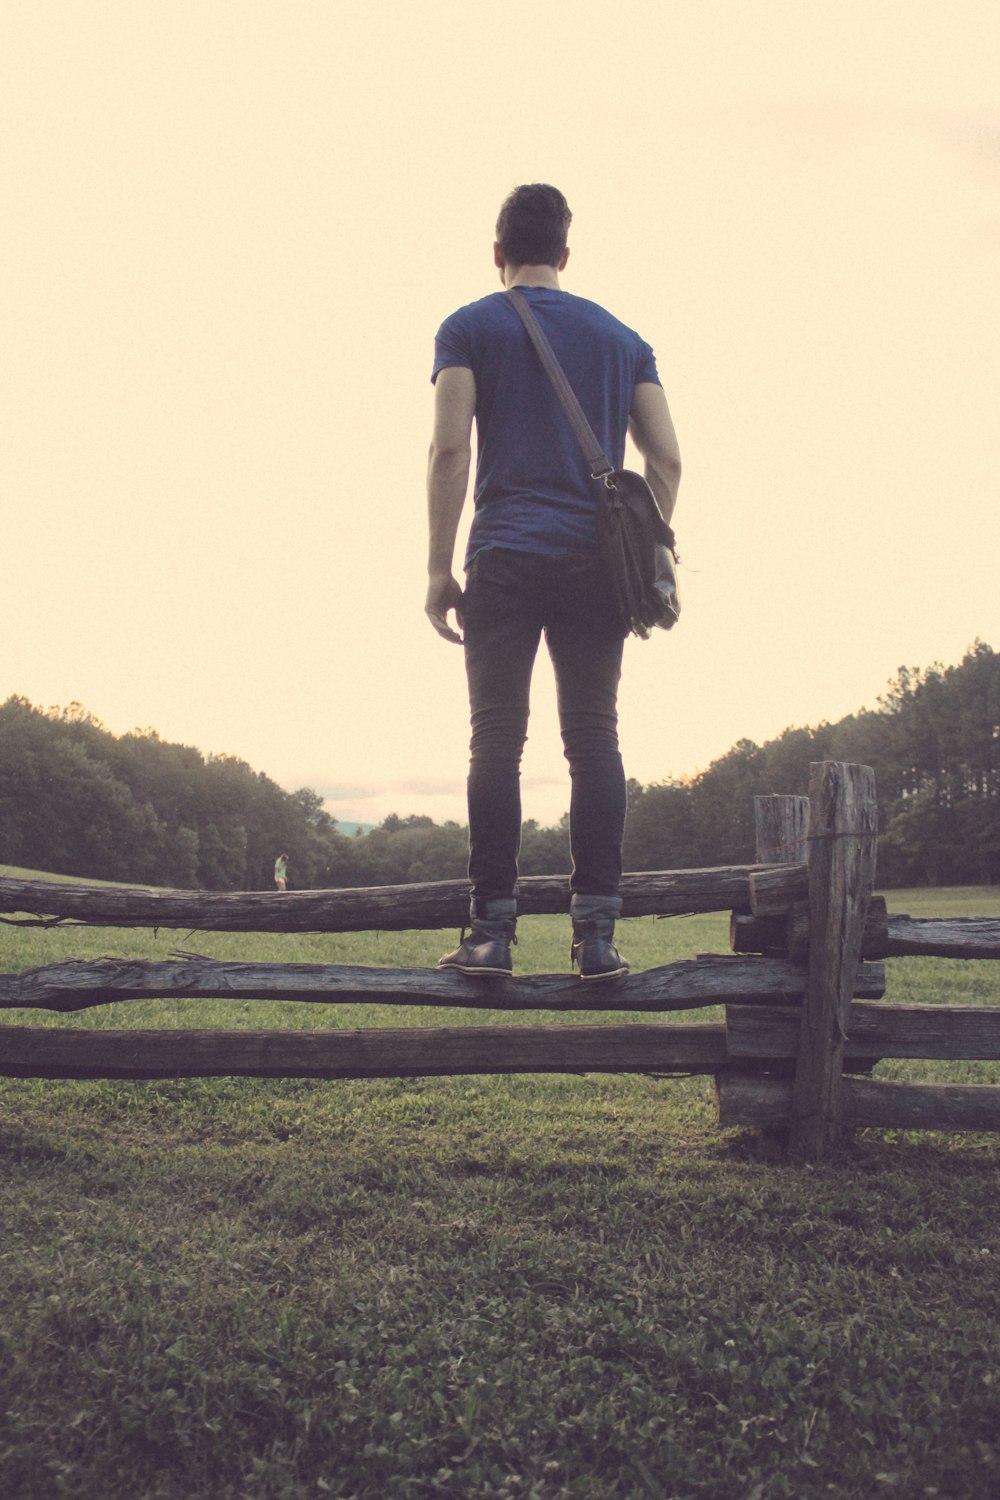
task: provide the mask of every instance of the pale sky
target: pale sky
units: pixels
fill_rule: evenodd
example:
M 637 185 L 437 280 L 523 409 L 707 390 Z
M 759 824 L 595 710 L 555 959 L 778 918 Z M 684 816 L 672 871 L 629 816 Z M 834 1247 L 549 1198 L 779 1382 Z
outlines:
M 956 662 L 977 636 L 999 649 L 1000 6 L 993 0 L 633 0 L 480 6 L 454 0 L 0 0 L 0 167 L 5 232 L 0 300 L 0 483 L 5 507 L 0 701 L 15 692 L 44 707 L 79 701 L 116 733 L 150 725 L 164 738 L 243 758 L 290 789 L 311 785 L 341 819 L 378 822 L 391 811 L 463 820 L 468 737 L 462 656 L 425 622 L 425 474 L 433 333 L 452 309 L 498 288 L 491 247 L 499 202 L 519 181 L 553 181 L 575 212 L 563 288 L 601 302 L 654 345 L 686 466 L 675 520 L 683 561 L 684 616 L 676 632 L 627 646 L 620 721 L 627 773 L 645 783 L 699 771 L 734 744 L 873 706 L 899 666 Z M 569 804 L 548 663 L 540 657 L 524 774 L 525 815 L 553 823 Z

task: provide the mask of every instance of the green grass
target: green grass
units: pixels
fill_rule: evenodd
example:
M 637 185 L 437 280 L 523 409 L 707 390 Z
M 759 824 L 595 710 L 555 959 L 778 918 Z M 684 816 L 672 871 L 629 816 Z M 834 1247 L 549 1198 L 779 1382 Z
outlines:
M 995 1200 L 1000 1144 L 991 1137 L 866 1132 L 822 1169 L 791 1170 L 750 1134 L 717 1129 L 709 1080 L 591 1076 L 356 1082 L 192 1080 L 150 1084 L 0 1080 L 0 1341 L 0 1488 L 6 1496 L 148 1500 L 297 1500 L 301 1497 L 672 1497 L 984 1497 L 1000 1494 L 1000 1235 Z M 254 936 L 0 927 L 0 970 L 11 971 L 72 956 L 164 957 L 178 947 L 228 958 L 430 965 L 449 935 Z M 67 1018 L 8 1012 L 18 1024 L 305 1026 L 492 1022 L 490 1012 L 165 1001 L 104 1007 Z M 996 1003 L 996 965 L 903 959 L 888 965 L 891 1000 Z M 622 946 L 638 968 L 727 946 L 725 917 L 623 923 Z M 997 914 L 1000 892 L 890 892 L 890 911 Z M 565 968 L 565 922 L 536 917 L 521 923 L 520 970 Z M 982 1078 L 994 1064 L 881 1064 L 877 1076 Z

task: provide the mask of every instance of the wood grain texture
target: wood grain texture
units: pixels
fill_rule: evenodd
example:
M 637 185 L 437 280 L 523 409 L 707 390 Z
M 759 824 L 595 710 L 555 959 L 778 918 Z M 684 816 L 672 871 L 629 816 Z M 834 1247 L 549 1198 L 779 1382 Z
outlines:
M 517 1025 L 452 1028 L 401 1028 L 307 1031 L 138 1031 L 0 1026 L 0 1076 L 63 1078 L 156 1078 L 229 1076 L 335 1078 L 415 1077 L 436 1075 L 570 1072 L 711 1073 L 724 1062 L 725 1046 L 722 1023 L 698 1025 L 632 1023 L 627 1025 Z
M 953 1085 L 911 1084 L 847 1078 L 842 1081 L 843 1125 L 850 1127 L 994 1132 L 1000 1130 L 1000 1087 L 988 1085 Z M 793 1081 L 765 1074 L 725 1072 L 716 1076 L 716 1093 L 721 1126 L 782 1127 L 792 1120 Z
M 794 902 L 785 914 L 758 918 L 750 913 L 732 912 L 730 922 L 730 943 L 734 952 L 742 953 L 779 954 L 798 962 L 807 962 L 809 949 L 809 902 Z M 871 960 L 883 958 L 889 954 L 889 921 L 885 897 L 872 895 L 867 904 L 862 945 L 862 958 Z
M 102 926 L 165 928 L 211 931 L 337 932 L 461 927 L 469 917 L 469 884 L 464 880 L 409 885 L 315 891 L 214 893 L 0 879 L 0 920 L 14 920 L 25 926 L 70 921 Z M 623 916 L 680 915 L 727 910 L 751 905 L 750 880 L 759 867 L 747 865 L 709 869 L 625 874 L 622 880 Z M 569 890 L 565 876 L 532 876 L 518 882 L 519 914 L 568 914 Z M 782 909 L 806 891 L 805 866 L 788 866 L 768 871 L 767 898 Z
M 865 914 L 874 879 L 877 827 L 877 805 L 874 773 L 870 767 L 828 761 L 812 765 L 810 774 L 809 979 L 802 1014 L 791 1113 L 790 1154 L 795 1161 L 819 1161 L 835 1145 L 840 1128 L 844 1041 L 847 1035 L 848 1013 L 862 948 Z
M 517 1010 L 663 1011 L 708 1006 L 735 999 L 751 1003 L 801 1003 L 806 987 L 806 969 L 783 960 L 727 955 L 707 955 L 625 976 L 622 980 L 584 984 L 574 975 L 532 975 L 511 979 L 473 979 L 447 971 L 352 966 L 224 962 L 195 957 L 161 961 L 113 959 L 75 960 L 0 977 L 0 1009 L 35 1008 L 65 1012 L 132 999 L 169 998 L 207 998 L 460 1007 Z M 885 992 L 883 966 L 865 965 L 859 970 L 857 993 L 877 999 Z
M 748 900 L 744 902 L 734 902 L 733 907 L 746 906 L 757 916 L 770 916 L 784 914 L 794 902 L 808 898 L 808 875 L 807 866 L 800 864 L 761 866 L 751 871 L 748 876 Z
M 754 797 L 755 851 L 758 864 L 806 864 L 808 855 L 807 844 L 809 821 L 809 797 L 798 795 L 758 795 Z
M 963 959 L 1000 959 L 1000 918 L 986 917 L 964 917 L 915 919 L 905 914 L 889 915 L 887 926 L 887 941 L 884 953 L 887 957 L 924 956 Z
M 844 1067 L 887 1058 L 1000 1060 L 1000 1007 L 910 1006 L 854 1002 L 848 1014 L 848 1037 L 844 1047 Z M 799 1008 L 731 1005 L 726 1008 L 727 1048 L 730 1059 L 789 1059 L 797 1056 L 800 1016 Z

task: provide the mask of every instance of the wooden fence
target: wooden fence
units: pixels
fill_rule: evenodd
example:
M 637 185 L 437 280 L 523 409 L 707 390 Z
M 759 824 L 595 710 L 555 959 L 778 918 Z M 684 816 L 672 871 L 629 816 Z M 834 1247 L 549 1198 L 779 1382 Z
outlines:
M 63 1012 L 139 998 L 217 998 L 527 1010 L 661 1013 L 725 1005 L 724 1022 L 693 1024 L 651 1022 L 277 1031 L 120 1030 L 4 1025 L 0 1030 L 0 1076 L 125 1079 L 233 1075 L 335 1079 L 520 1072 L 622 1072 L 715 1075 L 720 1123 L 786 1129 L 792 1160 L 820 1161 L 849 1126 L 1000 1130 L 1000 1086 L 903 1085 L 864 1077 L 882 1057 L 1000 1059 L 1000 1007 L 884 1005 L 884 959 L 914 955 L 971 959 L 1000 958 L 1000 919 L 919 920 L 887 914 L 885 902 L 871 896 L 875 865 L 876 813 L 874 774 L 866 767 L 826 761 L 811 767 L 810 796 L 756 798 L 757 862 L 751 866 L 627 875 L 623 881 L 624 917 L 730 911 L 731 953 L 667 964 L 610 983 L 583 986 L 574 976 L 544 975 L 474 981 L 454 973 L 332 965 L 222 962 L 187 955 L 166 961 L 74 960 L 0 977 L 0 1009 L 35 1008 Z M 462 881 L 356 890 L 213 894 L 0 879 L 0 920 L 26 927 L 77 924 L 215 931 L 344 932 L 459 927 L 467 914 L 468 886 Z M 519 884 L 520 914 L 566 912 L 569 897 L 562 877 L 529 877 Z

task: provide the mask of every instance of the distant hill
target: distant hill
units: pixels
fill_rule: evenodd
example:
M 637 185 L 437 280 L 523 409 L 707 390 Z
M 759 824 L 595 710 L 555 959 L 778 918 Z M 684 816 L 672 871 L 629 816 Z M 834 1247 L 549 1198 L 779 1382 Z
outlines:
M 344 821 L 339 818 L 335 819 L 337 831 L 348 836 L 353 836 L 358 833 L 367 834 L 371 832 L 377 825 L 363 823 Z

